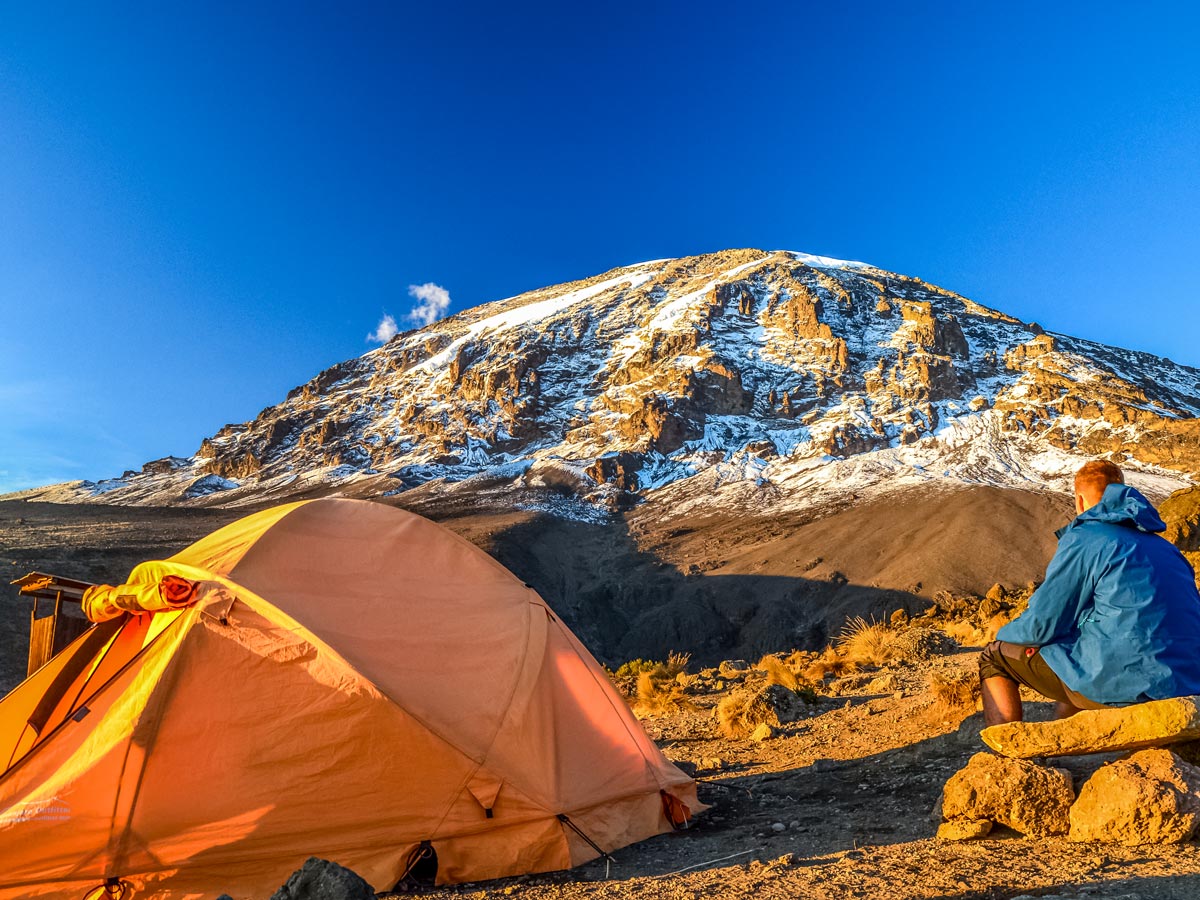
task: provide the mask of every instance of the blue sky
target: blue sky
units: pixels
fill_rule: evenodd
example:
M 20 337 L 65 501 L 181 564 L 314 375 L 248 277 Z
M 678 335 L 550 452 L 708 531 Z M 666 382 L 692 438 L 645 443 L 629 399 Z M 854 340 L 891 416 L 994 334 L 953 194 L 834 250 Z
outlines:
M 748 246 L 853 258 L 924 278 L 1051 329 L 1200 364 L 1200 53 L 1200 16 L 1190 4 L 872 3 L 346 4 L 0 4 L 0 491 L 73 478 L 106 478 L 165 454 L 189 455 L 223 423 L 247 420 L 328 365 L 371 349 L 366 339 L 386 313 L 405 327 L 412 285 L 435 283 L 450 292 L 450 311 L 637 261 Z

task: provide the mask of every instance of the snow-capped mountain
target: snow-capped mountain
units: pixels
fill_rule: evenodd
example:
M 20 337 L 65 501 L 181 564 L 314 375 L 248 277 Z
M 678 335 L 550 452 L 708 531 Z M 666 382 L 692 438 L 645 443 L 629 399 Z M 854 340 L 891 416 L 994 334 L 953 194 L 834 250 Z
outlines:
M 426 491 L 523 493 L 548 485 L 560 512 L 583 516 L 657 497 L 679 510 L 701 506 L 803 507 L 839 494 L 883 491 L 925 482 L 1062 488 L 1083 457 L 1108 456 L 1134 471 L 1133 480 L 1161 495 L 1191 482 L 1200 469 L 1200 371 L 1155 356 L 1052 333 L 920 280 L 865 265 L 796 253 L 737 250 L 694 257 L 646 262 L 479 306 L 424 328 L 399 334 L 385 345 L 319 374 L 250 422 L 225 426 L 187 459 L 167 458 L 108 481 L 77 482 L 24 493 L 29 498 L 135 504 L 236 505 L 323 489 L 359 496 L 393 495 L 427 484 Z

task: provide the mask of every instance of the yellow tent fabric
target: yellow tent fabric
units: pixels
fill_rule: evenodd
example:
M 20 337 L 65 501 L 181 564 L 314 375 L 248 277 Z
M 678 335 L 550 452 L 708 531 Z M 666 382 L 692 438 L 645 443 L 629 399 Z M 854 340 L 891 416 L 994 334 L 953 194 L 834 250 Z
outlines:
M 391 889 L 425 845 L 436 853 L 439 884 L 566 868 L 672 828 L 672 821 L 699 812 L 694 783 L 652 744 L 593 658 L 535 593 L 473 544 L 418 516 L 377 503 L 329 498 L 277 507 L 232 523 L 167 560 L 145 563 L 94 605 L 113 614 L 113 597 L 122 597 L 120 617 L 95 626 L 0 702 L 0 897 L 78 897 L 111 878 L 126 884 L 126 897 L 266 897 L 312 854 L 355 869 L 378 890 Z M 196 583 L 191 605 L 175 609 L 155 587 L 168 577 Z

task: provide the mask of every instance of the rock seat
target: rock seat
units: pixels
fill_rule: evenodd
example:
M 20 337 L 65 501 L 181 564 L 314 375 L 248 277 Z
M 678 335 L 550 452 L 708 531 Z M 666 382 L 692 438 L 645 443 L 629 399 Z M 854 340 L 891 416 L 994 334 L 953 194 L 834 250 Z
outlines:
M 1018 722 L 988 727 L 981 732 L 981 738 L 986 745 L 1002 756 L 1019 759 L 1090 754 L 1170 746 L 1200 740 L 1200 695 L 1154 701 L 1124 707 L 1082 711 L 1069 718 L 1037 723 Z

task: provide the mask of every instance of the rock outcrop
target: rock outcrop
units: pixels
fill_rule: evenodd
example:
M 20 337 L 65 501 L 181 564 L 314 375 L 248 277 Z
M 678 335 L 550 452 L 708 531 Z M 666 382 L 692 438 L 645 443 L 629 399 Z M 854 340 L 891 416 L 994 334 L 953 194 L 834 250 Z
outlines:
M 1159 511 L 1168 527 L 1163 536 L 1177 546 L 1192 565 L 1197 574 L 1197 582 L 1200 586 L 1200 486 L 1178 490 L 1159 506 Z
M 1200 823 L 1200 770 L 1164 748 L 1138 751 L 1130 757 L 1102 767 L 1085 783 L 1070 811 L 1070 840 L 1081 842 L 1104 842 L 1131 845 L 1180 843 L 1191 838 Z
M 972 834 L 980 830 L 978 822 L 984 820 L 1011 828 L 1023 834 L 1039 837 L 1067 834 L 1070 826 L 1068 814 L 1075 797 L 1070 774 L 1063 770 L 1043 767 L 1026 761 L 1006 758 L 987 753 L 978 753 L 972 757 L 967 766 L 950 778 L 944 788 L 941 804 L 941 816 L 951 825 L 942 836 L 949 838 L 952 834 Z
M 980 735 L 985 744 L 1004 756 L 1019 759 L 1132 750 L 1200 740 L 1200 697 L 1185 697 L 1144 703 L 1127 707 L 1083 711 L 1065 719 L 1033 723 L 1020 722 L 994 726 L 983 730 Z

